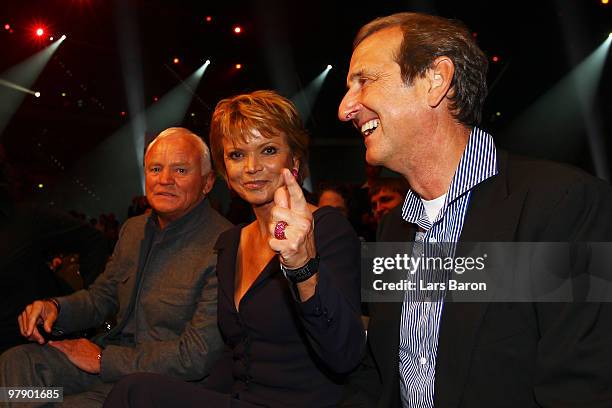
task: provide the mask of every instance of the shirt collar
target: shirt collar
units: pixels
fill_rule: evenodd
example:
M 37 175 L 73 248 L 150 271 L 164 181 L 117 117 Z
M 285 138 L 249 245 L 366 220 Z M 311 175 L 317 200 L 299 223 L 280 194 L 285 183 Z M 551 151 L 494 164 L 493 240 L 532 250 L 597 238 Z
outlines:
M 449 204 L 453 202 L 483 181 L 497 174 L 498 172 L 496 148 L 493 139 L 491 135 L 476 127 L 474 127 L 471 132 L 467 144 L 454 175 L 448 191 L 445 203 L 438 216 L 439 219 L 444 213 Z M 402 209 L 402 215 L 403 219 L 409 222 L 417 224 L 425 229 L 429 229 L 434 220 L 430 221 L 427 216 L 420 197 L 410 189 L 406 196 Z
M 163 231 L 185 230 L 185 227 L 190 225 L 194 226 L 199 224 L 199 219 L 206 216 L 210 207 L 208 199 L 206 197 L 186 214 L 179 218 L 167 224 Z M 147 222 L 158 230 L 162 231 L 159 226 L 156 212 L 154 209 L 151 213 Z

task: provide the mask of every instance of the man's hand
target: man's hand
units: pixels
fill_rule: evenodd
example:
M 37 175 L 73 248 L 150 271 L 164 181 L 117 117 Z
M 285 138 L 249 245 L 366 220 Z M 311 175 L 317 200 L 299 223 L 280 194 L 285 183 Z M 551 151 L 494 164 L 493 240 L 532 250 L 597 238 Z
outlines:
M 100 360 L 98 357 L 101 352 L 101 348 L 94 343 L 86 339 L 80 338 L 82 339 L 55 341 L 49 341 L 49 345 L 63 352 L 72 363 L 77 367 L 82 370 L 92 374 L 99 374 L 100 370 Z
M 29 340 L 38 342 L 40 344 L 44 344 L 45 340 L 38 330 L 37 325 L 42 323 L 45 331 L 50 334 L 58 315 L 58 311 L 56 306 L 53 302 L 46 300 L 37 300 L 27 306 L 23 312 L 18 317 L 18 322 L 21 334 Z

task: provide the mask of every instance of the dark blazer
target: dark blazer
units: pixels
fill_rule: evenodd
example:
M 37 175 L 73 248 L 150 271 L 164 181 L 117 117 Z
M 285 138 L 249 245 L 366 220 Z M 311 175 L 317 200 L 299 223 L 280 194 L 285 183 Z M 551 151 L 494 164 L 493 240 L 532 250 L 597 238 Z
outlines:
M 226 345 L 224 354 L 213 370 L 206 386 L 216 391 L 233 395 L 242 401 L 269 407 L 335 407 L 341 398 L 343 376 L 359 364 L 365 348 L 365 334 L 359 317 L 360 307 L 359 240 L 346 218 L 337 210 L 330 207 L 323 207 L 314 212 L 316 250 L 320 257 L 318 282 L 315 294 L 305 302 L 299 302 L 294 288 L 281 273 L 278 257 L 273 257 L 240 301 L 240 309 L 236 310 L 234 299 L 236 257 L 240 242 L 241 226 L 228 230 L 220 236 L 215 247 L 218 251 L 217 271 L 219 280 L 218 309 L 218 322 Z
M 446 302 L 441 318 L 436 367 L 434 407 L 530 407 L 543 406 L 608 407 L 612 405 L 612 303 L 458 303 Z M 474 187 L 457 250 L 460 255 L 462 242 L 493 242 L 612 241 L 612 194 L 609 185 L 569 166 L 509 156 L 506 152 L 498 151 L 499 174 Z M 368 356 L 351 381 L 352 395 L 369 396 L 368 406 L 400 407 L 399 380 L 399 321 L 402 303 L 371 303 L 369 307 Z M 401 208 L 397 208 L 380 222 L 379 241 L 407 241 L 415 239 L 415 226 L 401 220 Z

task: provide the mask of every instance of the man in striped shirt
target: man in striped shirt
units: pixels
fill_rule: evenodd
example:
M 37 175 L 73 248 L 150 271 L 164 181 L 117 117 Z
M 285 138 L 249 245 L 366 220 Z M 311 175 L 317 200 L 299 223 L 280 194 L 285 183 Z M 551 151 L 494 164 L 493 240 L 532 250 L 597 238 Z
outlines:
M 364 137 L 367 163 L 392 169 L 405 177 L 411 187 L 402 206 L 384 218 L 379 229 L 379 241 L 414 241 L 411 257 L 430 256 L 431 244 L 443 243 L 441 256 L 454 257 L 458 242 L 612 241 L 612 195 L 609 185 L 578 170 L 555 164 L 516 158 L 496 148 L 491 136 L 477 127 L 486 94 L 487 59 L 463 23 L 417 13 L 400 13 L 374 20 L 362 28 L 356 37 L 347 80 L 347 92 L 339 107 L 339 119 L 352 122 Z M 608 303 L 450 303 L 445 292 L 433 298 L 407 290 L 402 303 L 371 304 L 368 337 L 371 353 L 353 382 L 367 392 L 379 407 L 451 407 L 612 406 L 612 336 L 612 311 Z M 420 268 L 415 275 L 427 281 L 434 278 Z

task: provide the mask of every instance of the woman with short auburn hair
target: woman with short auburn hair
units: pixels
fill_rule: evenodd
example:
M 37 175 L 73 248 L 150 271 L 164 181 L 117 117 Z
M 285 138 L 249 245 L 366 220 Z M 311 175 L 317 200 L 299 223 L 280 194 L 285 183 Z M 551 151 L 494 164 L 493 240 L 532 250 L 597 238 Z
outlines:
M 341 402 L 343 377 L 358 365 L 364 351 L 365 337 L 360 318 L 360 246 L 358 238 L 345 217 L 335 207 L 318 208 L 306 202 L 298 181 L 308 173 L 306 167 L 308 139 L 296 109 L 290 101 L 271 91 L 258 91 L 219 101 L 213 115 L 210 134 L 211 151 L 217 170 L 237 194 L 252 206 L 257 219 L 249 225 L 239 225 L 221 234 L 216 244 L 218 255 L 218 324 L 225 342 L 225 351 L 203 387 L 152 374 L 138 374 L 127 377 L 115 386 L 105 406 L 152 406 L 245 407 L 334 407 Z

